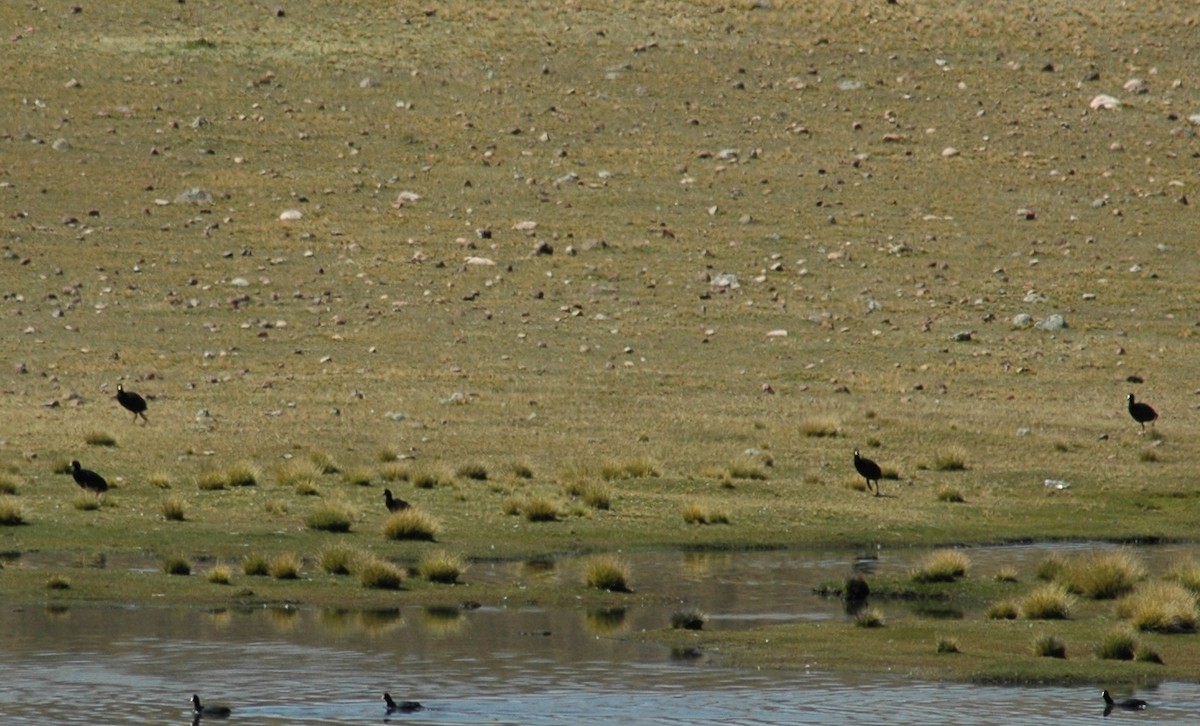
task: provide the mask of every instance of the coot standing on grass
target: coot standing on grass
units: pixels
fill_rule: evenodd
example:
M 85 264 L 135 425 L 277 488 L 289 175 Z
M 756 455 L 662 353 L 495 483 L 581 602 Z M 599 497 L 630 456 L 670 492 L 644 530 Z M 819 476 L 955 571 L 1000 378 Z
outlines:
M 1105 703 L 1105 710 L 1104 715 L 1107 716 L 1114 708 L 1118 708 L 1126 710 L 1143 710 L 1148 707 L 1148 703 L 1141 699 L 1132 698 L 1115 701 L 1107 689 L 1102 691 L 1102 696 Z
M 202 717 L 217 718 L 225 718 L 231 715 L 231 708 L 222 705 L 212 706 L 203 706 L 197 694 L 193 694 L 191 701 L 194 713 L 197 719 Z
M 404 510 L 410 507 L 409 503 L 402 499 L 394 498 L 390 489 L 385 489 L 384 493 L 385 501 L 387 508 L 390 512 L 396 512 Z
M 386 704 L 388 714 L 397 713 L 408 713 L 423 710 L 424 707 L 418 702 L 414 701 L 405 701 L 397 702 L 393 700 L 389 693 L 385 692 L 383 698 Z
M 146 423 L 149 423 L 144 413 L 147 409 L 147 404 L 144 398 L 140 395 L 134 392 L 125 391 L 122 385 L 118 383 L 116 398 L 120 405 L 127 410 L 133 413 L 135 423 L 139 417 Z
M 79 461 L 73 460 L 71 463 L 72 475 L 75 482 L 82 488 L 97 494 L 101 494 L 107 491 L 109 486 L 105 479 L 100 475 L 95 472 L 88 469 L 82 468 Z
M 1157 411 L 1148 404 L 1135 401 L 1134 393 L 1127 394 L 1128 408 L 1129 412 L 1132 418 L 1141 425 L 1143 433 L 1145 430 L 1145 424 L 1154 422 L 1158 417 Z
M 881 469 L 874 461 L 860 456 L 860 452 L 856 449 L 853 454 L 854 458 L 854 464 L 856 471 L 866 480 L 868 492 L 871 490 L 872 482 L 874 482 L 874 486 L 875 496 L 880 496 L 879 485 L 879 480 L 882 475 Z

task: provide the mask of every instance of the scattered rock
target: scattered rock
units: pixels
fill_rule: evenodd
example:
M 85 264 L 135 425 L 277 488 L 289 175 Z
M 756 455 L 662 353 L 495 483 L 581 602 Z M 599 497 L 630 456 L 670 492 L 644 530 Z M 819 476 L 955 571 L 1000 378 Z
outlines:
M 1048 331 L 1057 331 L 1069 327 L 1062 315 L 1058 314 L 1052 314 L 1045 319 L 1035 324 L 1035 328 Z
M 1032 326 L 1034 323 L 1032 316 L 1026 313 L 1019 313 L 1012 318 L 1012 323 L 1014 327 L 1025 328 Z
M 288 209 L 279 214 L 279 221 L 295 221 L 300 220 L 303 216 L 302 211 L 295 209 Z
M 1092 110 L 1114 110 L 1120 108 L 1121 102 L 1115 97 L 1105 94 L 1099 94 L 1090 101 L 1089 106 Z
M 174 203 L 181 204 L 181 203 L 210 204 L 213 202 L 213 196 L 211 192 L 203 188 L 195 187 L 179 194 L 174 200 Z

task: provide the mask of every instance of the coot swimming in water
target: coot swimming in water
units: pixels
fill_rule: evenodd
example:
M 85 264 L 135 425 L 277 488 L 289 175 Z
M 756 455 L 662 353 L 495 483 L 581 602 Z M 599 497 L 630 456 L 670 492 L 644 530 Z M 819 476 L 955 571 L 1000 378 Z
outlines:
M 231 715 L 231 708 L 224 706 L 203 706 L 197 694 L 193 694 L 191 701 L 195 715 L 199 717 L 225 718 Z
M 393 700 L 389 693 L 385 692 L 383 698 L 387 707 L 387 713 L 408 713 L 423 710 L 424 707 L 418 702 L 414 701 L 405 701 L 397 702 Z
M 1114 708 L 1118 708 L 1126 710 L 1143 710 L 1148 707 L 1148 703 L 1141 699 L 1132 698 L 1115 701 L 1107 689 L 1102 691 L 1102 696 L 1105 703 L 1105 715 L 1107 716 Z

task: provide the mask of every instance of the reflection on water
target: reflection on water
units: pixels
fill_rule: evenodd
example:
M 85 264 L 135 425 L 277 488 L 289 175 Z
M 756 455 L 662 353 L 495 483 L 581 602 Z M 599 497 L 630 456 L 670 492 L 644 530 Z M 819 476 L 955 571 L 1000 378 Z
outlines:
M 787 619 L 843 618 L 842 604 L 809 595 L 815 585 L 847 575 L 855 565 L 853 553 L 819 553 L 800 561 L 795 552 L 665 553 L 629 556 L 634 574 L 647 572 L 638 589 L 664 595 L 662 605 L 553 610 L 525 603 L 506 608 L 410 607 L 366 611 L 285 607 L 198 610 L 178 608 L 0 608 L 0 712 L 3 724 L 111 724 L 190 723 L 190 693 L 233 706 L 238 724 L 340 724 L 384 721 L 382 692 L 425 703 L 428 711 L 391 717 L 393 723 L 471 724 L 568 724 L 607 721 L 672 724 L 917 723 L 993 724 L 1082 723 L 1104 718 L 1098 687 L 1004 688 L 957 684 L 924 684 L 889 675 L 856 676 L 726 669 L 699 651 L 623 641 L 613 635 L 663 627 L 683 602 L 709 613 L 711 628 L 739 628 Z M 1171 683 L 1137 694 L 1153 707 L 1138 714 L 1113 713 L 1107 721 L 1190 722 L 1200 710 L 1200 685 Z M 474 565 L 470 574 L 487 578 L 577 577 L 577 562 Z M 972 549 L 973 569 L 1033 568 L 1047 548 Z M 879 553 L 876 570 L 904 572 L 925 553 Z M 925 603 L 920 617 L 963 617 L 950 606 Z M 1146 559 L 1179 557 L 1182 553 L 1157 550 Z

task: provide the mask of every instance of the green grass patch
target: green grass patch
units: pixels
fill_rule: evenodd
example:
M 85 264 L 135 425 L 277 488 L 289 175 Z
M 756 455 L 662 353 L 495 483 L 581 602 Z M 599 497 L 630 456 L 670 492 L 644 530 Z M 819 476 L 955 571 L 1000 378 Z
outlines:
M 164 558 L 161 566 L 163 571 L 168 575 L 185 576 L 190 575 L 192 571 L 192 567 L 190 561 L 185 557 L 181 555 L 171 555 Z
M 1105 634 L 1095 648 L 1096 657 L 1103 660 L 1110 660 L 1129 661 L 1134 659 L 1137 646 L 1137 641 L 1133 634 L 1124 630 L 1115 630 Z
M 15 499 L 8 495 L 0 496 L 0 526 L 16 526 L 25 524 L 24 513 L 21 504 Z
M 923 559 L 919 566 L 909 573 L 914 582 L 923 583 L 952 582 L 964 576 L 970 565 L 970 560 L 962 551 L 946 549 L 932 552 Z
M 1062 639 L 1055 635 L 1051 634 L 1043 634 L 1034 639 L 1032 646 L 1032 651 L 1035 656 L 1062 659 L 1067 658 L 1067 650 L 1066 645 Z
M 347 575 L 351 573 L 361 555 L 358 550 L 348 545 L 335 544 L 325 547 L 318 556 L 318 565 L 321 570 L 329 574 L 338 575 Z
M 269 567 L 270 563 L 267 557 L 261 554 L 256 553 L 252 553 L 245 556 L 242 561 L 242 570 L 244 575 L 251 576 L 267 576 L 269 573 Z

